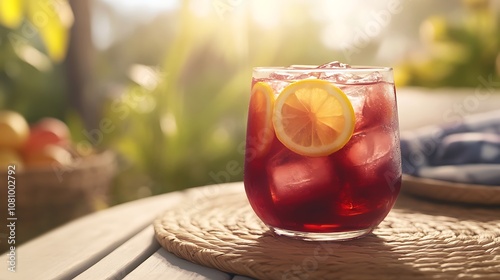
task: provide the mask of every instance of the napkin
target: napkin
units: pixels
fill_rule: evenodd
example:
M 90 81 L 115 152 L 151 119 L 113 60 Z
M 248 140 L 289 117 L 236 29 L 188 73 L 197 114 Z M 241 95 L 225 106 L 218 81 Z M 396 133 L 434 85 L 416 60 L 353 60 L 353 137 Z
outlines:
M 462 183 L 500 186 L 500 109 L 489 112 L 466 116 L 455 122 L 424 127 L 416 130 L 401 133 L 401 142 L 402 164 L 403 173 L 415 176 Z

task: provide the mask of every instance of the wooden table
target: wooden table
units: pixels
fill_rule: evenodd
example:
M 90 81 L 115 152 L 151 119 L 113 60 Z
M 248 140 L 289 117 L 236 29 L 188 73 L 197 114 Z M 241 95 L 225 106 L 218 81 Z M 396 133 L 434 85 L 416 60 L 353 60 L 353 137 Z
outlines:
M 35 279 L 39 280 L 48 279 L 176 279 L 228 279 L 241 280 L 250 278 L 230 274 L 195 264 L 179 258 L 163 249 L 155 239 L 152 222 L 155 218 L 169 208 L 173 207 L 193 190 L 188 190 L 160 195 L 123 204 L 80 218 L 22 245 L 16 249 L 16 273 L 8 271 L 7 266 L 8 254 L 0 255 L 0 279 Z

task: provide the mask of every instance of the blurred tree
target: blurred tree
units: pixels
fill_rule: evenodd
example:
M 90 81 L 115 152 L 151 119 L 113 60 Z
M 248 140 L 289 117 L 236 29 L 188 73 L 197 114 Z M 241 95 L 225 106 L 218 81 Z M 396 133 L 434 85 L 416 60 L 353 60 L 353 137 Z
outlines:
M 497 10 L 493 8 L 491 1 L 487 0 L 464 0 L 462 14 L 455 21 L 443 15 L 433 15 L 421 23 L 420 36 L 424 48 L 417 53 L 410 53 L 406 59 L 396 67 L 396 81 L 399 86 L 408 85 L 430 87 L 474 87 L 480 84 L 480 77 L 490 82 L 492 87 L 498 86 L 500 79 L 500 18 Z
M 95 68 L 96 64 L 96 51 L 91 36 L 91 26 L 90 5 L 91 1 L 70 0 L 69 2 L 75 15 L 75 20 L 70 31 L 71 37 L 68 48 L 68 55 L 66 60 L 66 64 L 68 84 L 69 102 L 72 108 L 76 109 L 77 115 L 81 117 L 84 123 L 86 128 L 95 128 L 98 124 L 100 116 L 99 102 L 95 102 L 95 98 L 99 98 L 96 94 L 97 89 L 96 80 L 97 80 Z M 74 134 L 81 134 L 81 131 L 74 131 Z M 78 139 L 80 135 L 75 135 Z

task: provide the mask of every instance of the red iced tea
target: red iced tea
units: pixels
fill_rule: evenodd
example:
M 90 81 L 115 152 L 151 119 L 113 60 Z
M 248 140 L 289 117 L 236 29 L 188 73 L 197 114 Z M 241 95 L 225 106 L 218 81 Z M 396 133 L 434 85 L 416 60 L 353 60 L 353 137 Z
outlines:
M 302 70 L 282 68 L 273 70 L 266 69 L 263 73 L 254 73 L 248 118 L 244 181 L 247 195 L 252 207 L 261 220 L 277 233 L 311 239 L 318 235 L 323 239 L 349 239 L 367 234 L 385 218 L 396 200 L 401 185 L 401 167 L 395 90 L 390 69 L 345 69 L 337 71 L 329 69 L 319 73 L 307 68 Z M 302 152 L 300 145 L 310 140 L 299 140 L 295 137 L 288 138 L 282 134 L 301 129 L 302 125 L 295 129 L 282 128 L 280 122 L 276 120 L 276 107 L 283 108 L 280 94 L 288 94 L 290 85 L 306 79 L 305 85 L 313 84 L 308 91 L 314 93 L 317 80 L 329 82 L 344 93 L 348 101 L 341 101 L 352 107 L 354 118 L 343 118 L 344 124 L 338 125 L 338 133 L 327 135 L 325 139 L 340 137 L 342 131 L 351 129 L 345 141 L 325 152 L 315 152 L 307 147 Z M 318 101 L 312 100 L 308 106 L 325 107 L 324 104 L 314 105 L 327 97 L 319 96 Z M 293 126 L 302 120 L 294 119 L 284 124 Z M 298 102 L 294 96 L 286 102 Z M 321 140 L 319 146 L 325 145 L 326 140 Z M 315 120 L 321 121 L 320 116 L 313 116 Z M 300 92 L 300 83 L 294 90 Z M 299 145 L 296 151 L 294 145 Z

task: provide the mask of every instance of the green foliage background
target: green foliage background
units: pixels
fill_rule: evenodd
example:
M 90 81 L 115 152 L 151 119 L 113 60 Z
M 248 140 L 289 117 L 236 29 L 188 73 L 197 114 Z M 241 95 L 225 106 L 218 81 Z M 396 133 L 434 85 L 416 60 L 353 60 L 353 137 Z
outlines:
M 464 0 L 461 17 L 453 17 L 449 15 L 436 14 L 431 16 L 422 22 L 420 28 L 420 36 L 423 47 L 417 52 L 408 53 L 407 57 L 396 68 L 397 79 L 400 85 L 408 85 L 430 87 L 475 87 L 478 83 L 478 77 L 482 77 L 495 84 L 500 80 L 500 18 L 498 12 L 491 7 L 491 1 L 485 0 Z

